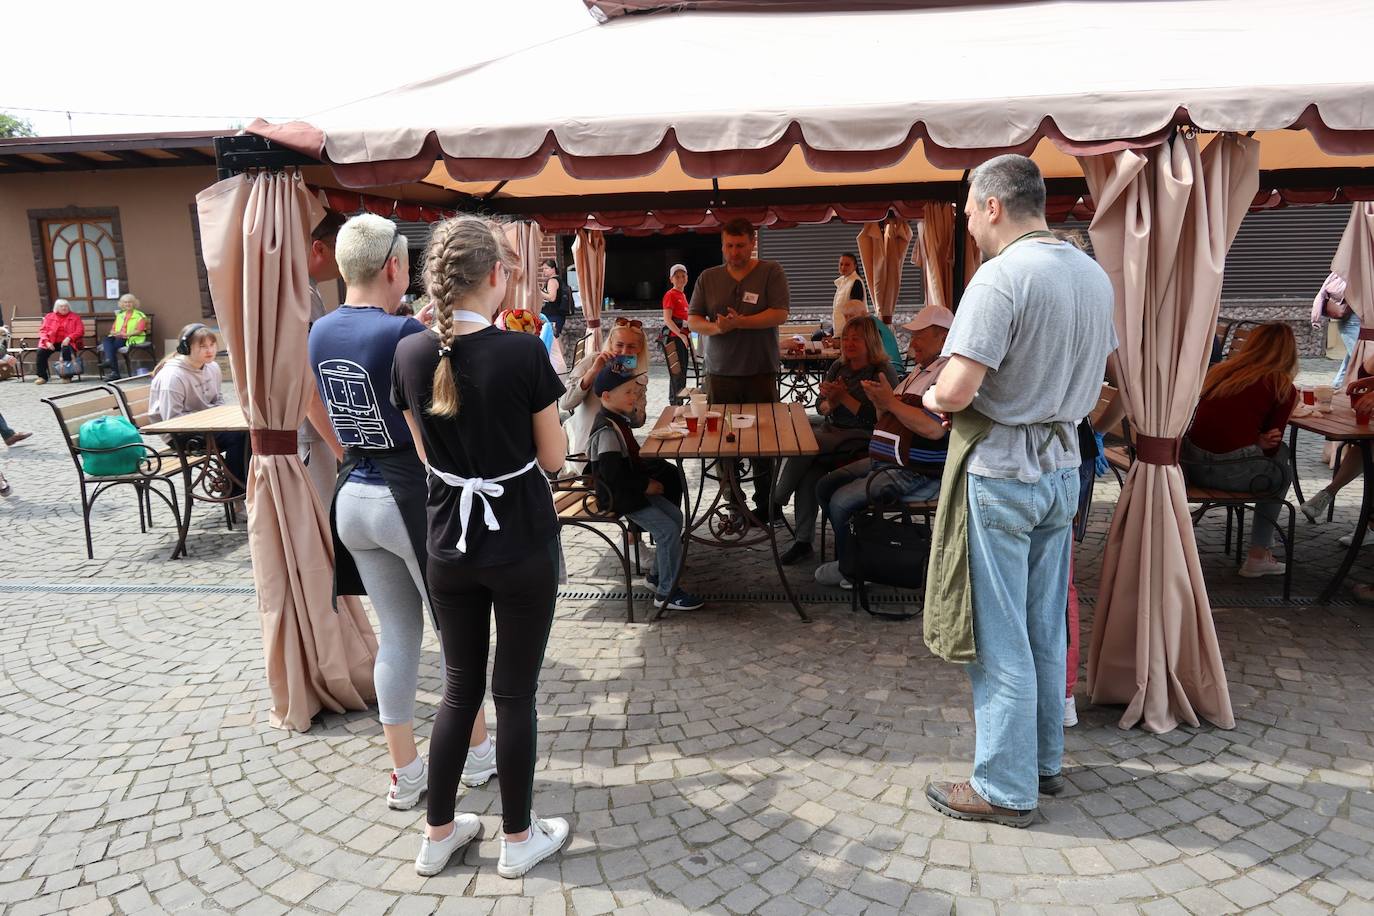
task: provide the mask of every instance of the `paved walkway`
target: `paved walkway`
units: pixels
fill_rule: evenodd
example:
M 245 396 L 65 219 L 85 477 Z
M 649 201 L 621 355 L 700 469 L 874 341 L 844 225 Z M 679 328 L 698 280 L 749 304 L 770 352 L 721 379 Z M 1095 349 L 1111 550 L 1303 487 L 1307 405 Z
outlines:
M 0 409 L 15 426 L 36 431 L 34 445 L 0 454 L 16 494 L 0 504 L 5 576 L 0 599 L 0 907 L 6 912 L 137 913 L 205 908 L 250 913 L 732 913 L 1307 912 L 1374 913 L 1374 616 L 1344 600 L 1319 608 L 1309 602 L 1334 564 L 1335 538 L 1353 524 L 1355 490 L 1342 496 L 1333 526 L 1301 526 L 1294 605 L 1279 603 L 1277 580 L 1242 581 L 1222 554 L 1220 513 L 1198 529 L 1237 718 L 1236 730 L 1182 728 L 1164 737 L 1117 729 L 1118 709 L 1087 707 L 1067 737 L 1070 792 L 1046 803 L 1028 831 L 961 823 L 933 815 L 921 793 L 927 779 L 966 775 L 974 741 L 966 677 L 924 650 L 917 625 L 851 616 L 844 593 L 806 584 L 813 623 L 801 625 L 784 604 L 766 552 L 693 553 L 690 586 L 714 599 L 705 611 L 627 626 L 621 602 L 593 596 L 619 591 L 613 562 L 599 542 L 576 535 L 568 543 L 572 580 L 560 602 L 542 683 L 537 810 L 573 822 L 571 847 L 513 883 L 495 876 L 500 805 L 495 783 L 462 795 L 459 808 L 482 815 L 485 837 L 439 877 L 419 880 L 412 870 L 423 813 L 386 810 L 386 751 L 374 711 L 324 717 L 305 735 L 270 729 L 245 535 L 208 511 L 194 519 L 188 560 L 167 561 L 175 537 L 164 511 L 155 530 L 140 535 L 131 498 L 119 493 L 97 509 L 95 561 L 84 559 L 74 474 L 40 395 L 60 390 L 0 383 Z M 1088 540 L 1079 550 L 1080 578 L 1091 592 L 1116 488 L 1100 485 Z M 422 664 L 419 732 L 428 734 L 440 688 L 436 643 L 429 638 Z M 1304 478 L 1318 480 L 1318 443 L 1306 441 Z M 1315 362 L 1310 377 L 1329 376 L 1330 364 Z

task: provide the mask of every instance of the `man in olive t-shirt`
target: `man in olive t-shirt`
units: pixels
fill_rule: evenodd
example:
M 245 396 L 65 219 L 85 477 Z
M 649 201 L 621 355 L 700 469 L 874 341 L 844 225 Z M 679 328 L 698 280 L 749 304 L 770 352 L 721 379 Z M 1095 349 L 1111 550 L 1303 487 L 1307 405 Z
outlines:
M 732 219 L 722 227 L 721 240 L 725 263 L 699 274 L 690 304 L 688 322 L 690 330 L 705 337 L 706 390 L 711 403 L 761 403 L 777 401 L 776 376 L 781 362 L 777 328 L 787 320 L 790 302 L 787 278 L 779 263 L 754 259 L 755 228 L 745 219 Z M 759 473 L 755 481 L 755 503 L 758 510 L 766 510 L 769 493 L 771 462 L 757 461 Z

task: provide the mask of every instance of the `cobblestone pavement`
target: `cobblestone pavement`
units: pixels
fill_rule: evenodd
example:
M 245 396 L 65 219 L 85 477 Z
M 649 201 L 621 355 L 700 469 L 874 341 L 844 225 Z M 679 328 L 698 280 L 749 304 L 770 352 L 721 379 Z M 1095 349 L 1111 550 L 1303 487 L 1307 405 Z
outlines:
M 627 626 L 613 559 L 589 536 L 568 538 L 571 581 L 560 603 L 542 681 L 537 810 L 571 819 L 572 845 L 516 882 L 495 875 L 500 806 L 495 784 L 462 794 L 460 808 L 482 816 L 485 837 L 435 879 L 413 875 L 422 811 L 390 812 L 384 805 L 388 761 L 375 711 L 324 716 L 303 736 L 270 729 L 246 538 L 209 511 L 194 519 L 188 560 L 167 561 L 175 536 L 165 512 L 141 535 L 131 497 L 115 493 L 96 510 L 96 560 L 84 559 L 74 473 L 39 396 L 54 389 L 0 383 L 0 409 L 14 426 L 35 431 L 34 445 L 0 453 L 16 494 L 0 503 L 5 578 L 0 595 L 0 909 L 7 913 L 179 911 L 407 913 L 942 913 L 1103 912 L 1150 913 L 1374 913 L 1374 637 L 1370 611 L 1340 600 L 1327 607 L 1310 603 L 1336 562 L 1336 538 L 1353 524 L 1357 491 L 1343 493 L 1333 525 L 1300 525 L 1294 604 L 1279 603 L 1277 580 L 1241 581 L 1223 553 L 1220 512 L 1197 529 L 1238 722 L 1234 731 L 1183 728 L 1162 737 L 1117 729 L 1118 709 L 1080 706 L 1081 724 L 1067 733 L 1068 793 L 1045 802 L 1029 830 L 954 822 L 933 814 L 921 794 L 927 779 L 966 775 L 974 741 L 966 677 L 924 650 L 918 625 L 851 615 L 844 594 L 808 583 L 809 567 L 797 571 L 814 622 L 802 625 L 776 597 L 779 587 L 766 551 L 692 552 L 689 585 L 715 599 L 704 611 Z M 1088 540 L 1079 548 L 1079 579 L 1092 594 L 1116 486 L 1100 484 Z M 441 686 L 436 643 L 429 638 L 422 664 L 419 734 L 428 735 Z M 1302 443 L 1304 480 L 1320 479 L 1318 441 Z M 1306 378 L 1330 377 L 1331 363 L 1311 361 Z

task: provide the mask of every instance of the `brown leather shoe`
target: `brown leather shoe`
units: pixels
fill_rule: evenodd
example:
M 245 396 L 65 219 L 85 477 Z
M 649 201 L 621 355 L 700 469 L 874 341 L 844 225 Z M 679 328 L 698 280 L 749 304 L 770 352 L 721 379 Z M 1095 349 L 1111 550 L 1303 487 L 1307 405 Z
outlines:
M 933 808 L 943 814 L 960 820 L 985 821 L 1020 828 L 1028 827 L 1035 818 L 1036 809 L 1020 810 L 1005 808 L 991 804 L 979 795 L 968 782 L 932 782 L 927 786 L 926 797 Z
M 32 432 L 24 432 L 16 431 L 11 436 L 4 438 L 4 444 L 8 447 L 14 446 L 32 436 Z

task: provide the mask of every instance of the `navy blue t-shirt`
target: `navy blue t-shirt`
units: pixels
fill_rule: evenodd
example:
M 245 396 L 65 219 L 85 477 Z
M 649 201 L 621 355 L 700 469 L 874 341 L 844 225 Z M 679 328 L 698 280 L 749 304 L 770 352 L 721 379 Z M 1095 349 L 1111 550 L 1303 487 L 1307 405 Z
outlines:
M 424 325 L 412 317 L 391 315 L 376 306 L 343 306 L 314 322 L 309 334 L 309 358 L 321 396 L 338 440 L 345 448 L 390 449 L 413 445 L 413 438 L 401 412 L 392 404 L 391 389 L 393 365 L 397 345 L 404 337 L 425 331 Z M 357 465 L 348 479 L 383 485 L 383 477 L 372 462 L 365 459 Z

